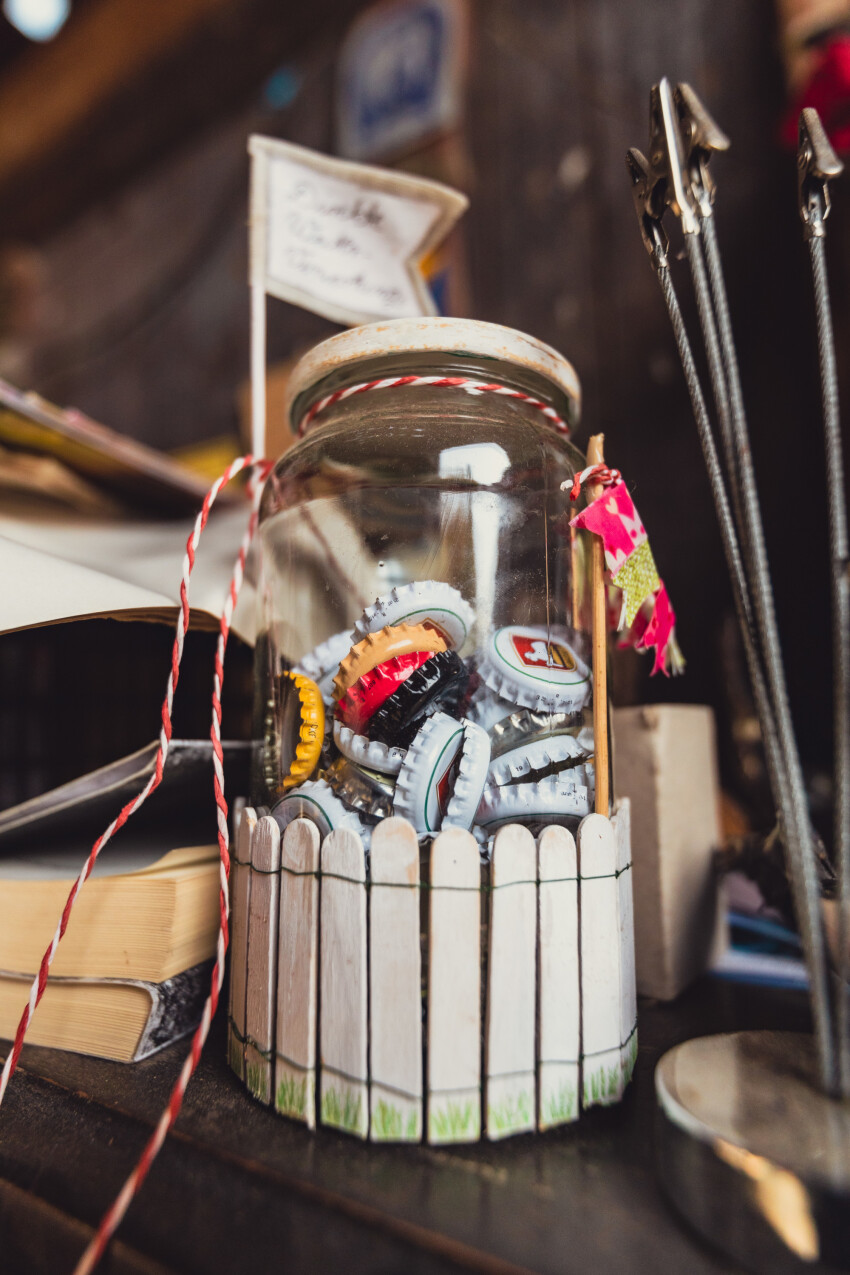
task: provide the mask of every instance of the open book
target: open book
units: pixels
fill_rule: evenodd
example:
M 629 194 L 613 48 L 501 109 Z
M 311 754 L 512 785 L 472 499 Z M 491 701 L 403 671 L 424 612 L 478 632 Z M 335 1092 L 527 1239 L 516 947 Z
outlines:
M 4 500 L 0 515 L 0 593 L 3 597 L 2 631 L 8 631 L 69 620 L 96 617 L 168 621 L 176 620 L 186 541 L 193 527 L 194 518 L 159 520 L 100 518 L 40 505 L 31 500 Z M 249 513 L 247 502 L 211 514 L 201 544 L 190 588 L 191 622 L 196 627 L 216 628 Z M 247 641 L 253 643 L 255 600 L 251 580 L 246 576 L 232 629 Z
M 209 484 L 175 459 L 97 424 L 77 411 L 61 409 L 0 379 L 0 585 L 3 601 L 0 632 L 93 617 L 171 621 L 176 618 L 186 541 Z M 216 627 L 250 510 L 238 483 L 223 490 L 207 525 L 190 587 L 191 623 L 197 627 Z M 249 578 L 233 625 L 236 632 L 252 643 L 254 602 Z
M 0 633 L 79 619 L 112 618 L 174 622 L 178 612 L 184 553 L 195 518 L 182 510 L 199 510 L 207 484 L 167 456 L 124 439 L 76 413 L 57 408 L 0 380 L 0 594 L 3 598 Z M 305 508 L 286 528 L 293 573 L 304 571 L 305 579 L 325 572 L 330 585 L 370 601 L 374 594 L 374 567 L 370 553 L 357 550 L 357 537 L 345 512 L 331 500 L 322 502 L 320 526 Z M 203 533 L 189 590 L 192 627 L 216 628 L 249 515 L 248 503 L 238 485 L 223 490 Z M 232 625 L 232 631 L 252 645 L 256 636 L 255 556 L 251 554 Z M 128 493 L 139 498 L 128 505 Z

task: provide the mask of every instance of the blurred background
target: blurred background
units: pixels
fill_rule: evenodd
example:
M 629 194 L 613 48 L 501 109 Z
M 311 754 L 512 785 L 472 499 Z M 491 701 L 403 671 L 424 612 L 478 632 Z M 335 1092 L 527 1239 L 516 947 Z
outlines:
M 386 150 L 379 130 L 352 135 L 348 110 L 364 30 L 380 47 L 372 66 L 379 100 L 382 69 L 414 87 L 430 52 L 427 23 L 412 21 L 380 51 L 382 24 L 392 26 L 405 4 L 323 0 L 295 6 L 269 0 L 5 0 L 0 25 L 0 376 L 160 449 L 195 449 L 208 464 L 236 449 L 246 415 L 249 315 L 247 252 L 248 135 L 253 131 L 438 177 L 468 192 L 472 207 L 431 275 L 444 310 L 518 327 L 552 344 L 574 362 L 584 387 L 584 420 L 577 441 L 604 430 L 608 462 L 622 469 L 640 509 L 678 616 L 687 674 L 671 683 L 626 660 L 616 675 L 619 702 L 654 699 L 712 703 L 719 715 L 725 785 L 744 798 L 754 777 L 752 725 L 721 551 L 694 425 L 663 304 L 636 225 L 623 156 L 631 144 L 646 149 L 649 88 L 662 75 L 691 82 L 733 144 L 715 164 L 718 230 L 726 262 L 795 718 L 813 791 L 823 795 L 831 756 L 828 569 L 820 407 L 811 285 L 798 216 L 794 152 L 781 141 L 782 126 L 808 90 L 827 40 L 843 44 L 847 4 L 762 0 L 453 0 L 438 6 L 452 33 L 444 113 Z M 63 656 L 82 670 L 76 687 L 43 650 L 38 630 L 0 639 L 6 761 L 17 768 L 1 797 L 5 805 L 150 739 L 171 633 L 141 631 L 107 679 L 115 724 L 74 757 L 35 736 L 27 754 L 25 719 L 47 714 L 52 740 L 70 738 L 91 689 L 83 658 L 94 640 L 79 627 Z M 850 193 L 841 179 L 835 183 L 829 254 L 844 402 L 850 402 Z M 271 405 L 293 356 L 334 329 L 314 315 L 269 301 Z M 207 659 L 186 674 L 200 707 L 187 688 L 183 733 L 207 733 Z M 241 695 L 250 676 L 250 660 L 235 658 L 233 677 Z M 691 301 L 686 268 L 677 263 L 682 297 Z

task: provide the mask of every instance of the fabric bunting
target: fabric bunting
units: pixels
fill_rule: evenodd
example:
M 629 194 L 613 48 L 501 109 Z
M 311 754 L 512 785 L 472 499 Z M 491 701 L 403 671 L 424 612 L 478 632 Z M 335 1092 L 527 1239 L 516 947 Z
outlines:
M 582 487 L 589 481 L 603 484 L 602 493 L 571 521 L 571 526 L 599 535 L 602 540 L 609 584 L 615 592 L 613 598 L 617 629 L 628 635 L 620 645 L 630 645 L 639 650 L 656 649 L 652 673 L 663 672 L 667 675 L 683 671 L 684 661 L 675 638 L 675 614 L 663 581 L 659 576 L 645 529 L 619 472 L 602 466 L 592 466 L 578 474 L 571 486 L 571 500 L 577 499 Z

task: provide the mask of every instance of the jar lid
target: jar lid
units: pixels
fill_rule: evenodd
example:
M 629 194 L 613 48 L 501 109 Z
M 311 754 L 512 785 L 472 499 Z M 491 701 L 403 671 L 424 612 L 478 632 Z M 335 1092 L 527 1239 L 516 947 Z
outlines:
M 581 402 L 580 384 L 574 367 L 552 347 L 515 329 L 484 321 L 437 316 L 404 318 L 358 326 L 337 334 L 315 346 L 298 362 L 288 379 L 285 410 L 294 430 L 300 425 L 293 410 L 298 407 L 298 416 L 308 404 L 298 402 L 303 395 L 332 372 L 383 356 L 435 352 L 497 360 L 531 370 L 549 381 L 569 399 L 574 419 L 578 419 Z

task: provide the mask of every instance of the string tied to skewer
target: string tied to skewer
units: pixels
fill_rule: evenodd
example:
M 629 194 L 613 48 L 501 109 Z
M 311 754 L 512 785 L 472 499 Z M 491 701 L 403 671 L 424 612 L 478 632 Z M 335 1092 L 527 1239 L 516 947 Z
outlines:
M 589 483 L 597 484 L 603 487 L 610 487 L 622 481 L 622 472 L 603 463 L 589 466 L 575 475 L 571 487 L 568 480 L 560 486 L 562 490 L 570 489 L 570 499 L 573 503 L 579 498 L 582 489 Z

